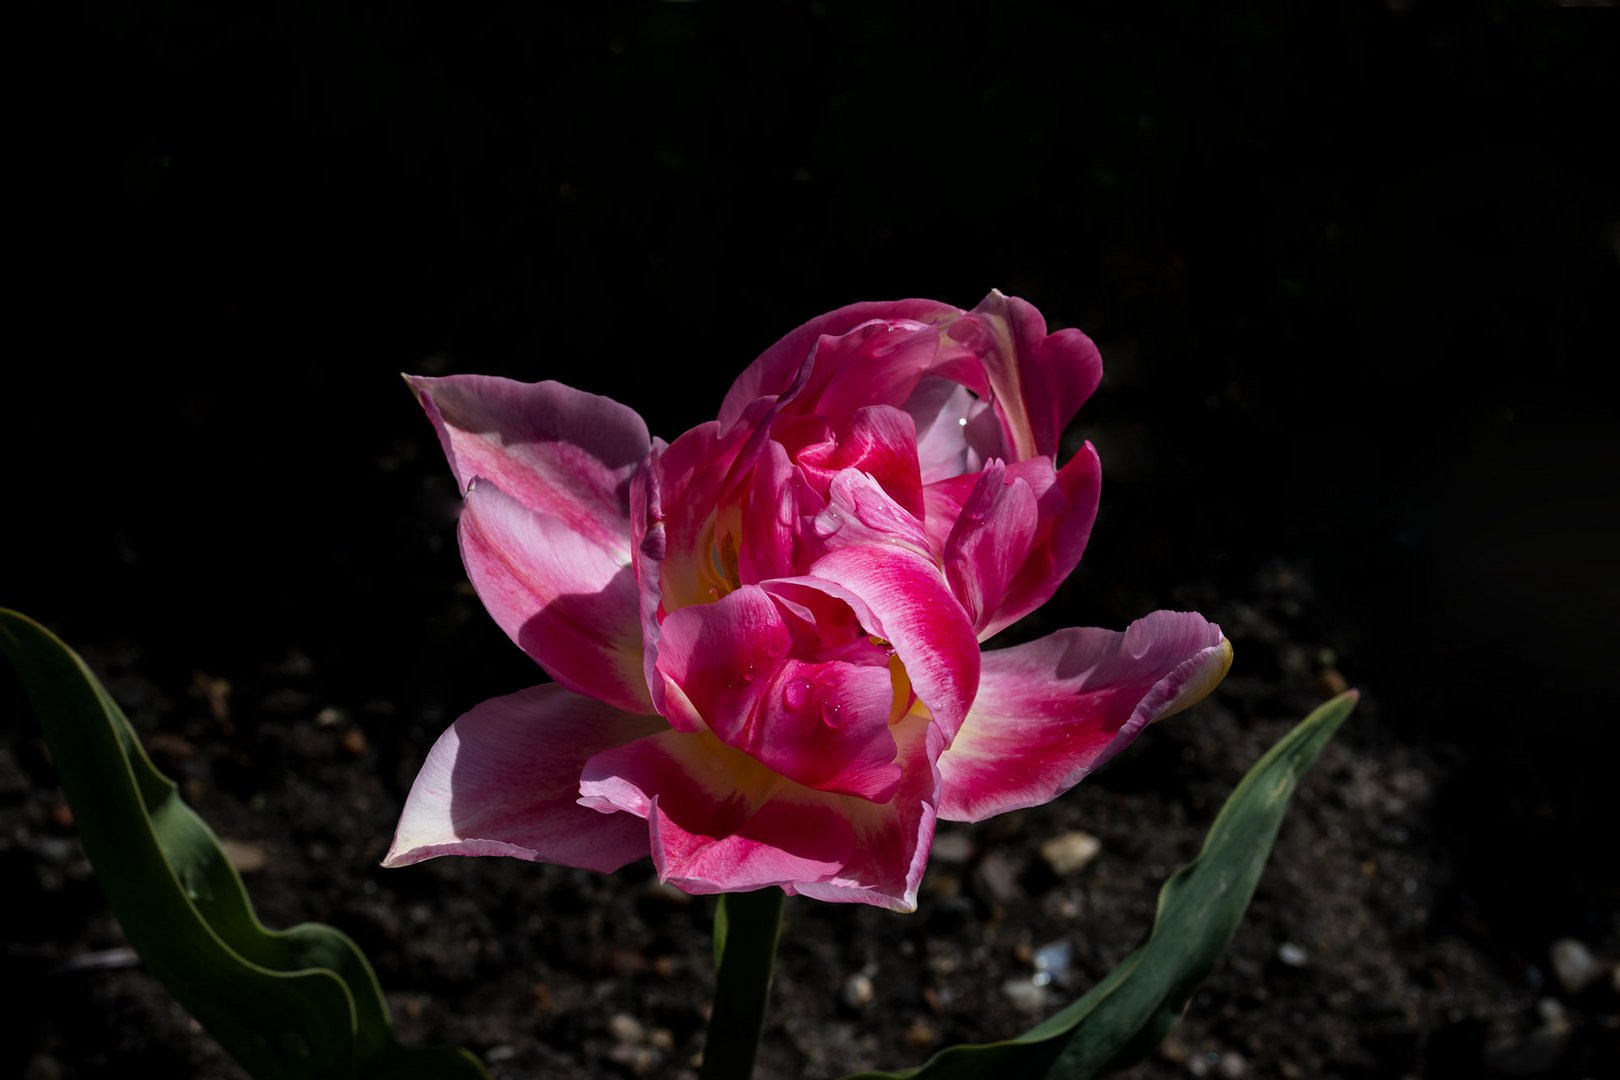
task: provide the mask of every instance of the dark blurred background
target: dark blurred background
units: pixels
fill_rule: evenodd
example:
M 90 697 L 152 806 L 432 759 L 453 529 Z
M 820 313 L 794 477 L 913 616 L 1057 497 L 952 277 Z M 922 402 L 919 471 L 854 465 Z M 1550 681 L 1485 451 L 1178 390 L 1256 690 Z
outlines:
M 1610 377 L 1620 353 L 1620 175 L 1615 171 L 1616 13 L 1550 5 L 1318 2 L 934 5 L 913 13 L 865 3 L 706 5 L 23 3 L 12 27 L 15 341 L 2 393 L 8 490 L 0 602 L 30 612 L 72 642 L 127 636 L 159 671 L 217 670 L 290 641 L 360 686 L 448 680 L 461 703 L 532 682 L 532 670 L 491 624 L 413 628 L 440 610 L 427 579 L 459 576 L 449 523 L 454 497 L 428 429 L 396 373 L 464 371 L 559 379 L 630 403 L 667 439 L 712 414 L 732 376 L 781 332 L 853 300 L 925 296 L 969 307 L 995 286 L 1098 339 L 1108 375 L 1074 430 L 1098 443 L 1105 470 L 1104 508 L 1086 562 L 1053 621 L 1121 625 L 1191 579 L 1236 588 L 1276 562 L 1307 567 L 1349 680 L 1374 698 L 1393 739 L 1444 747 L 1457 763 L 1440 808 L 1476 905 L 1508 936 L 1519 918 L 1587 925 L 1620 883 L 1614 852 L 1620 443 Z

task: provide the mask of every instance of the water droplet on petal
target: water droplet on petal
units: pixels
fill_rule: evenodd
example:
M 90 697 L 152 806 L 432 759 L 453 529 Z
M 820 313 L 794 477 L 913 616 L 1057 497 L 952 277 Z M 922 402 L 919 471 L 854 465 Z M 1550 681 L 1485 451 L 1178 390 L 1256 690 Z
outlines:
M 793 711 L 803 708 L 807 701 L 813 688 L 809 679 L 797 678 L 788 681 L 783 690 L 783 699 L 786 706 Z

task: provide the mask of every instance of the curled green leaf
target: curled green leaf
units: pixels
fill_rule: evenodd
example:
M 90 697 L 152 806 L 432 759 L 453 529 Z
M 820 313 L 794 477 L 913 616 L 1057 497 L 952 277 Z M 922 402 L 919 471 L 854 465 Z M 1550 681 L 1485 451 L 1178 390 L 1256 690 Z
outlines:
M 80 658 L 48 630 L 17 612 L 0 608 L 0 651 L 15 667 L 42 728 L 86 853 L 129 942 L 149 969 L 238 1062 L 257 1078 L 407 1077 L 488 1078 L 482 1066 L 467 1051 L 403 1046 L 392 1037 L 387 1008 L 371 966 L 352 940 L 329 925 L 305 923 L 284 931 L 267 930 L 257 919 L 242 882 L 209 827 L 180 798 L 175 786 L 153 766 L 116 703 Z

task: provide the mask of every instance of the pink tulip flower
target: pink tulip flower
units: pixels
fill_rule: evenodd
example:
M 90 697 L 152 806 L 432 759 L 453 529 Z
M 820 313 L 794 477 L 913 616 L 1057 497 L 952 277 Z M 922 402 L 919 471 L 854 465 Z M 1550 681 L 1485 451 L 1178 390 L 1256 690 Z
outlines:
M 409 795 L 386 866 L 446 855 L 505 855 L 609 872 L 649 853 L 660 879 L 695 894 L 782 887 L 787 893 L 912 911 L 938 819 L 969 822 L 1051 801 L 1132 741 L 1148 724 L 1202 699 L 1226 674 L 1232 651 L 1218 628 L 1195 613 L 1154 612 L 1120 632 L 1072 627 L 1020 646 L 981 652 L 980 643 L 1044 603 L 1077 564 L 1097 515 L 1099 462 L 1089 442 L 1060 467 L 1060 435 L 1102 377 L 1097 348 L 1077 329 L 1051 333 L 1029 303 L 993 292 L 971 312 L 925 300 L 854 304 L 813 320 L 781 339 L 737 378 L 714 419 L 665 445 L 628 406 L 553 382 L 523 384 L 484 375 L 410 379 L 466 496 L 458 533 L 466 569 L 489 614 L 555 681 L 483 703 L 458 719 L 435 743 Z

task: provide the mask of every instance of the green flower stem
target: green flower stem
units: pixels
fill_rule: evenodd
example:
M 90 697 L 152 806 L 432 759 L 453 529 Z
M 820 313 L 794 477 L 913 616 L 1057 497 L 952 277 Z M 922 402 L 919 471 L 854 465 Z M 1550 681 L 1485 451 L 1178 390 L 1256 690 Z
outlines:
M 700 1075 L 701 1080 L 748 1080 L 754 1069 L 773 970 L 785 894 L 777 888 L 721 895 L 715 918 L 715 952 L 717 967 L 717 984 Z

